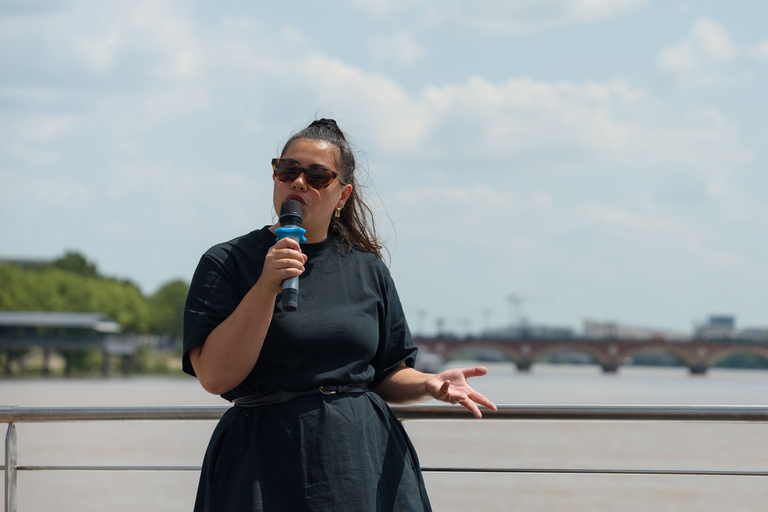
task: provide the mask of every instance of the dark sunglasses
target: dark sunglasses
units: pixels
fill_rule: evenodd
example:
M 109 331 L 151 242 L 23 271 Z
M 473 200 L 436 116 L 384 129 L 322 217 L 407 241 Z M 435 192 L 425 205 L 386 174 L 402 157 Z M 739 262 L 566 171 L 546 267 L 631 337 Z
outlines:
M 295 180 L 303 171 L 307 185 L 314 189 L 322 189 L 328 186 L 336 179 L 343 183 L 339 176 L 339 174 L 321 165 L 315 164 L 305 168 L 301 167 L 299 163 L 292 159 L 276 158 L 272 160 L 272 167 L 276 178 L 281 181 L 288 182 Z

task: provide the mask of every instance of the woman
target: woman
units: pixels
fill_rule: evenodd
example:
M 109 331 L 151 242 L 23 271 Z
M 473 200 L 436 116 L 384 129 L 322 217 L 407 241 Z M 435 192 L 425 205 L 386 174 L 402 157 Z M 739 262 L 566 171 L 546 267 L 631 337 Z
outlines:
M 412 368 L 416 353 L 393 282 L 381 258 L 381 246 L 368 219 L 370 212 L 355 190 L 355 159 L 343 134 L 333 120 L 320 119 L 289 139 L 279 159 L 273 160 L 274 206 L 278 213 L 284 201 L 292 199 L 301 203 L 306 240 L 302 245 L 287 237 L 275 242 L 275 224 L 213 247 L 203 256 L 192 281 L 185 309 L 183 370 L 198 377 L 204 389 L 235 403 L 217 425 L 204 458 L 195 511 L 414 511 L 431 510 L 413 445 L 385 402 L 404 404 L 432 398 L 464 406 L 480 419 L 479 404 L 494 410 L 494 404 L 471 388 L 465 379 L 487 373 L 483 367 L 448 370 L 436 375 L 421 373 Z M 280 299 L 282 281 L 300 275 L 298 311 L 284 311 Z

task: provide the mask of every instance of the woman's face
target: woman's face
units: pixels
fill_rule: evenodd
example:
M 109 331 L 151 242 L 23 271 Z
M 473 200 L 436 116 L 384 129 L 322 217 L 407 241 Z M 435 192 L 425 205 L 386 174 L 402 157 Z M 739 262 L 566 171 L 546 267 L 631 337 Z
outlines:
M 289 199 L 298 200 L 302 205 L 303 222 L 302 227 L 307 230 L 306 237 L 308 242 L 313 243 L 320 242 L 326 238 L 330 221 L 335 209 L 343 207 L 352 190 L 352 186 L 343 184 L 336 178 L 328 187 L 318 190 L 307 186 L 305 173 L 301 173 L 295 180 L 284 182 L 273 176 L 274 187 L 273 196 L 275 211 L 279 215 L 282 203 Z M 297 139 L 286 148 L 280 157 L 297 161 L 304 169 L 314 165 L 321 165 L 341 174 L 337 162 L 338 148 L 326 142 L 308 139 Z

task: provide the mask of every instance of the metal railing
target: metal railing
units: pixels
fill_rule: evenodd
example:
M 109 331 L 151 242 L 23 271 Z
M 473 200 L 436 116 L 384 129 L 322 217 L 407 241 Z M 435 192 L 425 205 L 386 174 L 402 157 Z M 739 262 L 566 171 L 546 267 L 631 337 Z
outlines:
M 0 422 L 8 424 L 5 442 L 5 461 L 3 466 L 5 486 L 5 512 L 17 512 L 17 471 L 200 471 L 200 466 L 40 466 L 18 465 L 16 423 L 31 422 L 158 420 L 217 420 L 232 406 L 120 406 L 98 407 L 28 407 L 4 406 L 0 409 Z M 768 423 L 768 406 L 698 406 L 676 405 L 502 405 L 497 412 L 483 411 L 483 421 L 508 420 L 628 421 L 766 423 Z M 575 468 L 506 468 L 422 467 L 423 472 L 520 473 L 559 474 L 592 474 L 719 476 L 767 477 L 768 471 L 757 471 L 662 469 L 597 469 Z M 392 407 L 394 413 L 400 421 L 421 420 L 472 420 L 470 413 L 461 407 L 428 406 Z

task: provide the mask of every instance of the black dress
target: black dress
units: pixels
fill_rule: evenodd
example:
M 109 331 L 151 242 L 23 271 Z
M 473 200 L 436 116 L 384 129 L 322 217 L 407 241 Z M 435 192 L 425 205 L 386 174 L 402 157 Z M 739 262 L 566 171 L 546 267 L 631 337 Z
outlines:
M 415 450 L 398 420 L 378 394 L 369 391 L 361 393 L 307 394 L 283 402 L 255 407 L 234 406 L 222 417 L 213 434 L 204 459 L 194 511 L 330 511 L 431 511 Z M 260 357 L 249 376 L 235 388 L 221 396 L 228 400 L 277 391 L 308 391 L 325 384 L 375 385 L 403 362 L 412 367 L 416 353 L 392 279 L 384 263 L 373 254 L 357 249 L 342 253 L 330 237 L 321 243 L 301 245 L 308 259 L 299 281 L 299 310 L 283 312 L 278 298 Z M 212 248 L 203 256 L 192 281 L 185 308 L 183 369 L 194 376 L 188 354 L 190 348 L 202 345 L 212 330 L 229 316 L 260 276 L 267 250 L 275 243 L 275 236 L 266 227 Z

